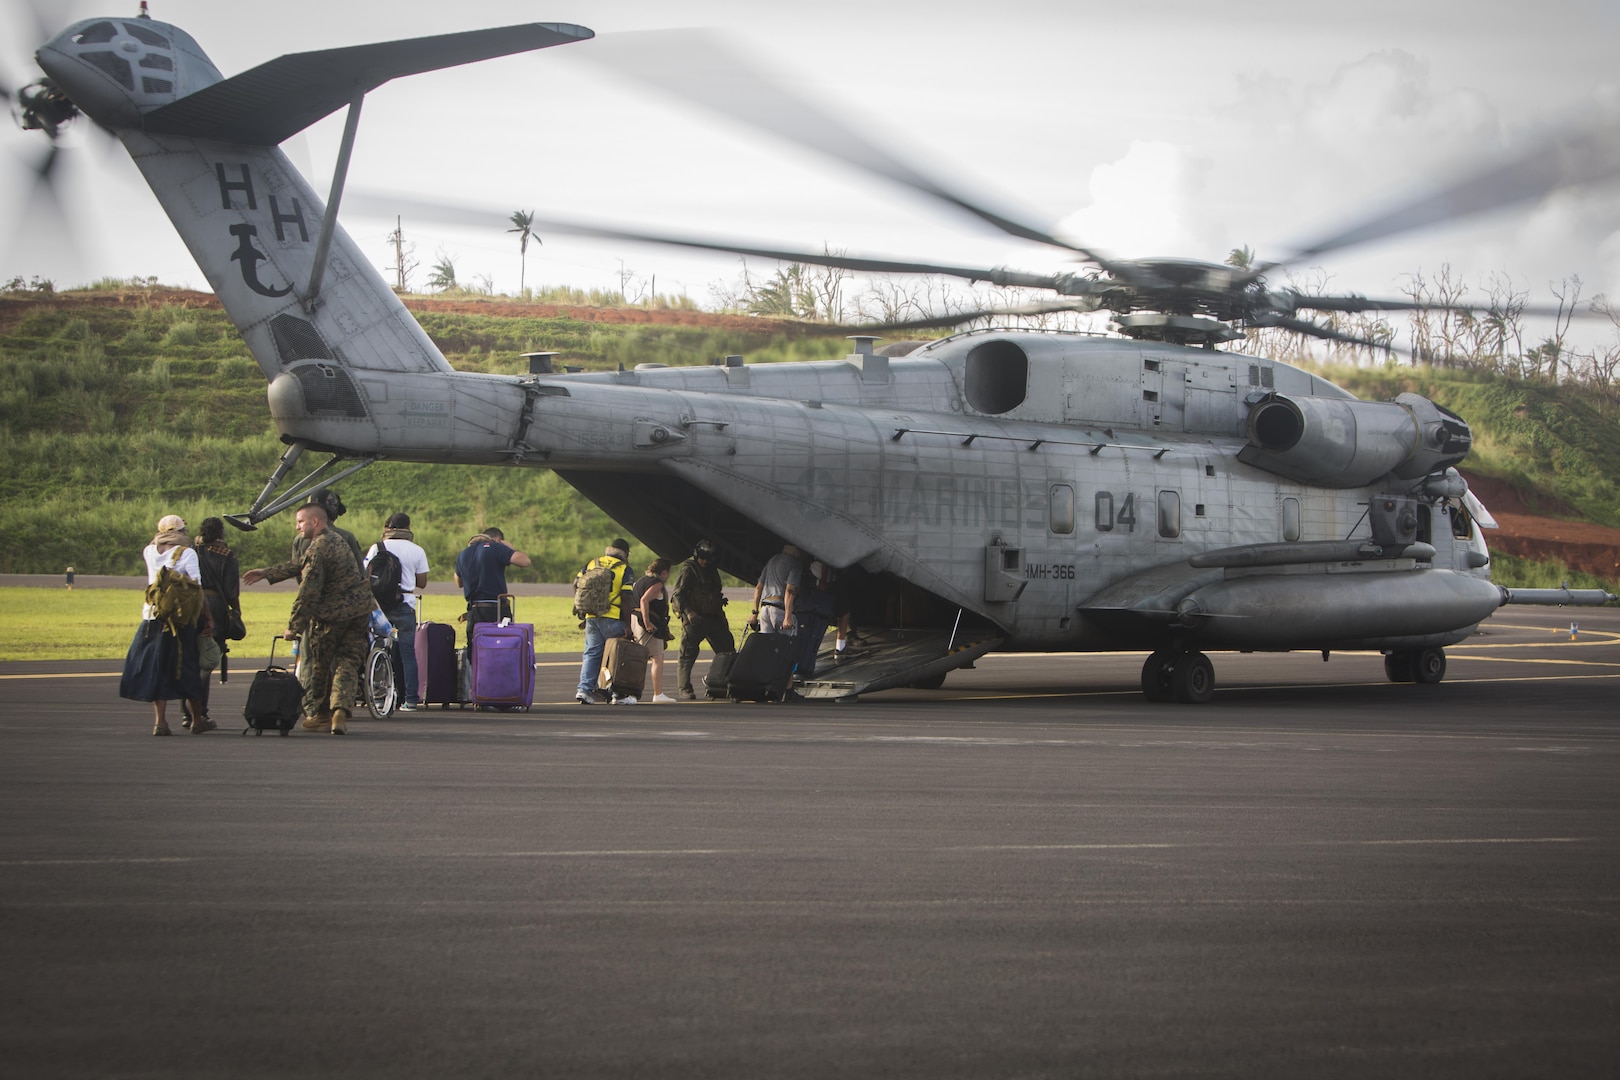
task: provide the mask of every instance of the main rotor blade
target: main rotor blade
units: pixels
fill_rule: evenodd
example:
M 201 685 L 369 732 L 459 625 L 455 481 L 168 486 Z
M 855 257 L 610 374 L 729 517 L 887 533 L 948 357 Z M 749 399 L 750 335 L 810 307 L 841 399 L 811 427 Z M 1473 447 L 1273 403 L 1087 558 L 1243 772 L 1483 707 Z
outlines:
M 1483 167 L 1433 191 L 1423 193 L 1384 212 L 1307 245 L 1282 262 L 1262 268 L 1272 270 L 1343 249 L 1542 198 L 1558 190 L 1590 184 L 1620 175 L 1620 130 L 1611 119 L 1589 127 L 1569 127 L 1553 133 L 1513 156 Z
M 1111 261 L 1093 249 L 1071 243 L 967 194 L 907 163 L 777 83 L 723 43 L 715 32 L 695 29 L 626 32 L 599 36 L 596 47 L 579 53 L 657 89 L 888 180 L 972 214 L 1009 235 L 1074 252 L 1104 268 L 1112 269 Z
M 1062 303 L 1036 303 L 1015 306 L 985 308 L 957 313 L 903 320 L 845 326 L 839 329 L 852 333 L 868 333 L 877 331 L 939 329 L 959 326 L 982 319 L 1005 316 L 1016 317 L 1029 317 L 1070 312 L 1089 313 L 1099 309 L 1096 303 L 1082 300 Z
M 1060 286 L 1056 275 L 1031 274 L 999 268 L 970 267 L 844 255 L 827 252 L 769 248 L 722 240 L 639 231 L 587 222 L 535 217 L 530 226 L 535 233 L 547 232 L 691 248 L 773 260 L 834 267 L 866 273 L 933 274 L 1021 287 L 1054 289 Z M 509 215 L 497 211 L 372 192 L 352 192 L 345 198 L 345 209 L 364 215 L 386 218 L 401 215 L 437 221 L 443 224 L 477 227 L 506 227 Z
M 1390 343 L 1379 342 L 1346 334 L 1331 328 L 1307 321 L 1277 315 L 1257 324 L 1276 327 L 1312 337 L 1386 351 L 1405 351 Z
M 1562 308 L 1552 305 L 1529 305 L 1508 309 L 1498 309 L 1489 304 L 1469 303 L 1448 303 L 1374 299 L 1356 296 L 1329 297 L 1296 295 L 1295 309 L 1357 313 L 1365 311 L 1449 311 L 1486 314 L 1516 314 L 1534 317 L 1607 317 L 1589 307 Z

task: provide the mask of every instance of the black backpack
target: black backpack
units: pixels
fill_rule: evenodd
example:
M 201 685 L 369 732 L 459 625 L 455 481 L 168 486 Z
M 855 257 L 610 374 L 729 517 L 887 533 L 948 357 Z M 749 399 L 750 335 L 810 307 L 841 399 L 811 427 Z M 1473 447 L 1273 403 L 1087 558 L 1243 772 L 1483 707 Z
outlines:
M 402 564 L 396 556 L 387 550 L 383 541 L 378 540 L 376 552 L 368 564 L 368 581 L 371 591 L 379 606 L 386 611 L 397 607 L 403 602 L 402 579 Z

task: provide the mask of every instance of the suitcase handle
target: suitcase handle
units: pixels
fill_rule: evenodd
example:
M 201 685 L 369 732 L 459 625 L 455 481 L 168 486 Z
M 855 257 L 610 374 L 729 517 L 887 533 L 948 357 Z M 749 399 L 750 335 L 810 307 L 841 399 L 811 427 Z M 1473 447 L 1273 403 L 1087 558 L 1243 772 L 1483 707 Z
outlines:
M 471 600 L 467 601 L 469 609 L 476 605 L 497 605 L 495 622 L 499 624 L 502 609 L 500 605 L 504 600 L 506 608 L 510 613 L 510 617 L 515 623 L 516 619 L 515 606 L 515 594 L 507 593 L 498 595 L 495 599 L 485 600 Z

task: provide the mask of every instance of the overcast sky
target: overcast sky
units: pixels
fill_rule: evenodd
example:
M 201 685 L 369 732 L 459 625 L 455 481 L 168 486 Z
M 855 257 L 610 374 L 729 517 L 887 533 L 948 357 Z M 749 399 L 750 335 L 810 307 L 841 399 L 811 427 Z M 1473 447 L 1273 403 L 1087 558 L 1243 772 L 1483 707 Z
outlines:
M 959 3 L 826 0 L 792 7 L 743 2 L 349 0 L 245 5 L 231 0 L 152 0 L 153 16 L 188 30 L 227 76 L 288 52 L 534 21 L 582 23 L 604 39 L 400 80 L 368 97 L 351 172 L 350 189 L 392 190 L 481 205 L 820 249 L 823 243 L 863 254 L 1041 269 L 1061 267 L 1050 252 L 1001 237 L 958 212 L 653 91 L 589 57 L 618 31 L 714 26 L 801 95 L 955 184 L 986 193 L 1111 254 L 1219 258 L 1244 243 L 1268 258 L 1415 188 L 1521 144 L 1548 125 L 1585 121 L 1616 109 L 1620 7 L 1611 0 L 1412 0 L 1321 4 L 1292 0 Z M 1408 273 L 1449 263 L 1468 282 L 1499 272 L 1548 301 L 1547 280 L 1580 274 L 1587 294 L 1620 291 L 1620 185 L 1561 194 L 1534 205 L 1329 258 L 1320 269 L 1333 289 L 1392 296 Z M 63 188 L 85 254 L 77 272 L 35 230 L 0 235 L 0 278 L 40 273 L 63 282 L 140 274 L 199 287 L 204 281 L 121 149 L 76 130 Z M 617 288 L 621 265 L 665 291 L 708 302 L 710 283 L 737 277 L 736 258 L 548 235 L 528 259 L 528 283 Z M 455 231 L 405 220 L 424 271 L 441 251 L 454 256 L 463 281 L 487 274 L 499 292 L 518 288 L 517 242 L 497 230 Z M 338 114 L 286 144 L 289 155 L 324 193 L 342 128 Z M 43 139 L 11 129 L 0 146 L 0 196 L 15 210 Z M 4 0 L 0 71 L 13 85 L 37 76 L 17 0 Z M 345 214 L 345 226 L 382 269 L 392 262 L 387 222 Z M 67 0 L 50 19 L 133 14 L 134 0 L 104 7 Z

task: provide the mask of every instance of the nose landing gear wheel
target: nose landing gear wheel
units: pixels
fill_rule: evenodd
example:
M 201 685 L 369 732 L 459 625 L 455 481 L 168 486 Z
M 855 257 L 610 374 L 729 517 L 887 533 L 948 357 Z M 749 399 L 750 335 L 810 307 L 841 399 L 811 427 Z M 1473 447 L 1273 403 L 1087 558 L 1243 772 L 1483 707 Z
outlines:
M 1447 667 L 1447 663 L 1443 648 L 1430 648 L 1391 652 L 1385 656 L 1385 672 L 1391 682 L 1414 682 L 1420 684 L 1437 684 L 1443 680 Z
M 1417 650 L 1412 661 L 1413 681 L 1420 684 L 1436 684 L 1442 681 L 1446 672 L 1447 662 L 1443 650 L 1439 648 Z

